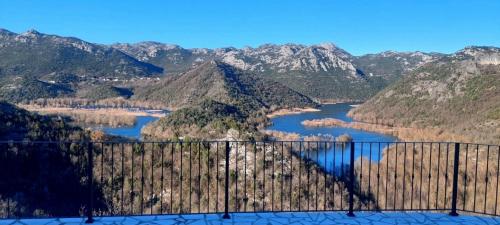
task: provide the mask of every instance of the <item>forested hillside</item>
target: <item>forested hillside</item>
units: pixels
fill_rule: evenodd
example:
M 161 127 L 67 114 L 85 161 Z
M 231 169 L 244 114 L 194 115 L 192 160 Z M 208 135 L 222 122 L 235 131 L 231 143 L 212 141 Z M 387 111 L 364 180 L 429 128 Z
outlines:
M 426 128 L 438 128 L 448 132 L 466 137 L 478 142 L 499 143 L 500 133 L 500 49 L 493 47 L 469 47 L 436 61 L 426 64 L 417 69 L 401 80 L 390 86 L 359 107 L 352 110 L 351 115 L 355 118 L 363 121 L 394 126 Z
M 148 135 L 164 137 L 184 136 L 199 137 L 220 137 L 230 128 L 255 134 L 257 127 L 266 123 L 265 113 L 280 108 L 305 107 L 314 107 L 318 105 L 307 97 L 277 82 L 260 77 L 217 61 L 209 61 L 194 69 L 182 74 L 168 77 L 157 85 L 136 92 L 135 98 L 139 100 L 161 102 L 172 108 L 180 109 L 143 130 Z

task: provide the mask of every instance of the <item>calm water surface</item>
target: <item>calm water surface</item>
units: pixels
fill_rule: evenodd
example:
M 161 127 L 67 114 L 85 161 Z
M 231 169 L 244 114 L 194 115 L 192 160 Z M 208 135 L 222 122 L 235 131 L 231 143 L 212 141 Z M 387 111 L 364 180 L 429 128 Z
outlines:
M 153 122 L 159 119 L 158 117 L 148 116 L 137 116 L 136 122 L 134 126 L 114 127 L 101 126 L 96 128 L 97 129 L 101 130 L 107 134 L 115 135 L 120 136 L 137 139 L 141 139 L 141 129 L 146 125 L 151 122 Z
M 319 112 L 309 112 L 300 114 L 279 116 L 272 119 L 273 125 L 267 129 L 280 131 L 297 133 L 302 136 L 324 134 L 332 135 L 336 137 L 343 134 L 350 134 L 355 142 L 368 142 L 355 144 L 355 158 L 357 159 L 361 156 L 374 161 L 379 160 L 384 148 L 388 145 L 387 142 L 392 142 L 397 140 L 395 137 L 379 133 L 349 128 L 335 127 L 305 127 L 300 123 L 305 120 L 328 118 L 334 118 L 343 120 L 348 122 L 352 122 L 351 118 L 347 117 L 347 113 L 352 107 L 350 103 L 342 103 L 338 104 L 328 104 L 321 107 Z M 350 146 L 339 145 L 335 146 L 320 146 L 319 151 L 302 151 L 303 157 L 308 158 L 316 162 L 328 172 L 342 173 L 339 169 L 349 165 Z M 307 149 L 307 144 L 304 144 L 303 149 Z M 295 150 L 301 146 L 294 146 Z M 308 144 L 314 147 L 315 143 Z
M 302 136 L 324 134 L 336 136 L 347 134 L 351 135 L 356 142 L 367 142 L 355 144 L 355 158 L 357 159 L 361 156 L 374 161 L 379 160 L 384 148 L 388 145 L 387 142 L 392 142 L 397 140 L 395 137 L 378 133 L 349 128 L 333 127 L 305 127 L 300 123 L 305 120 L 328 118 L 334 118 L 343 120 L 348 122 L 352 122 L 351 118 L 347 117 L 347 112 L 353 107 L 348 103 L 343 103 L 339 104 L 328 104 L 320 107 L 321 111 L 315 112 L 308 112 L 300 114 L 279 116 L 272 119 L 273 124 L 267 129 L 288 132 L 295 132 Z M 302 151 L 303 157 L 311 159 L 317 163 L 328 172 L 343 173 L 341 169 L 349 165 L 349 145 L 323 146 L 316 151 Z M 145 125 L 158 119 L 157 117 L 147 116 L 138 116 L 136 124 L 130 127 L 118 127 L 116 128 L 103 126 L 98 128 L 108 134 L 117 135 L 137 139 L 141 139 L 141 130 Z M 301 145 L 297 144 L 293 148 L 299 151 L 299 148 L 306 149 L 308 144 Z M 316 143 L 309 143 L 310 147 L 314 147 Z

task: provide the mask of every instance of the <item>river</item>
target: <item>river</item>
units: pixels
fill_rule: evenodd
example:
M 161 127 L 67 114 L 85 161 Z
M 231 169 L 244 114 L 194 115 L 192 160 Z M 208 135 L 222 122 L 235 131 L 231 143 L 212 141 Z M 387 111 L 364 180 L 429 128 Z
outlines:
M 355 144 L 355 158 L 358 159 L 360 155 L 378 162 L 382 153 L 388 142 L 392 142 L 397 140 L 395 137 L 378 133 L 349 128 L 335 127 L 305 127 L 300 123 L 305 120 L 328 118 L 334 118 L 343 120 L 349 122 L 353 120 L 347 116 L 348 111 L 353 107 L 348 103 L 341 103 L 337 104 L 327 104 L 320 107 L 321 111 L 313 112 L 307 112 L 299 114 L 278 116 L 272 119 L 272 124 L 268 129 L 273 130 L 298 133 L 302 136 L 325 134 L 336 136 L 344 134 L 349 134 L 355 142 L 366 142 Z M 303 156 L 307 157 L 316 162 L 324 169 L 329 172 L 339 172 L 340 167 L 349 165 L 349 150 L 349 146 L 337 145 L 325 149 L 324 146 L 317 151 L 311 151 L 307 154 L 303 152 Z M 109 127 L 103 126 L 98 128 L 108 134 L 117 135 L 137 139 L 141 139 L 141 130 L 145 125 L 158 119 L 157 117 L 147 116 L 138 116 L 136 125 L 127 127 Z
M 121 136 L 140 140 L 141 138 L 141 129 L 146 125 L 151 122 L 153 122 L 159 119 L 158 117 L 150 116 L 137 116 L 136 123 L 132 126 L 126 126 L 116 127 L 104 126 L 94 127 L 94 129 L 102 130 L 103 132 L 107 134 Z
M 381 155 L 388 142 L 397 141 L 396 137 L 378 133 L 349 128 L 335 127 L 305 127 L 300 123 L 305 120 L 328 118 L 334 118 L 350 122 L 353 120 L 346 115 L 352 107 L 350 103 L 340 103 L 338 104 L 327 104 L 320 107 L 321 111 L 313 112 L 307 112 L 299 114 L 279 116 L 272 119 L 272 125 L 267 129 L 288 132 L 292 132 L 297 133 L 303 136 L 323 134 L 328 134 L 336 137 L 343 134 L 349 134 L 355 142 L 365 142 L 355 144 L 355 160 L 361 156 L 374 161 L 379 161 Z M 341 173 L 340 167 L 349 165 L 349 145 L 338 145 L 327 148 L 322 147 L 319 151 L 302 152 L 303 157 L 309 158 L 317 163 L 324 169 L 329 172 Z

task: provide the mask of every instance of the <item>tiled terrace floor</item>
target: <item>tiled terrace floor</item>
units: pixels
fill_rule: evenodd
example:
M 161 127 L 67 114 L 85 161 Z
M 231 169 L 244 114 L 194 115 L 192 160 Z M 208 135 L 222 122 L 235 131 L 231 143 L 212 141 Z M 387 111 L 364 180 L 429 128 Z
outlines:
M 294 213 L 237 213 L 231 214 L 231 219 L 226 220 L 222 219 L 222 215 L 216 214 L 180 215 L 144 216 L 116 217 L 96 217 L 94 224 L 189 224 L 236 224 L 240 225 L 251 224 L 295 224 L 300 225 L 323 224 L 345 224 L 356 225 L 360 224 L 379 225 L 406 224 L 406 225 L 421 224 L 429 225 L 432 224 L 444 224 L 448 225 L 453 224 L 473 225 L 492 224 L 500 224 L 500 217 L 479 216 L 461 215 L 457 217 L 452 217 L 442 213 L 397 212 L 376 213 L 368 212 L 357 212 L 354 218 L 348 217 L 342 212 L 298 212 Z M 63 224 L 84 224 L 85 218 L 61 218 L 57 219 L 34 219 L 12 220 L 0 220 L 0 224 L 38 224 L 42 225 Z

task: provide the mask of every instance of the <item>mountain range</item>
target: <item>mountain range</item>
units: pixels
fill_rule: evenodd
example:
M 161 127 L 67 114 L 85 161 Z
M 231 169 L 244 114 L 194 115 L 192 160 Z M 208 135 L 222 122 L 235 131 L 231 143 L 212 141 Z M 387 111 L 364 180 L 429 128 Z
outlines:
M 239 49 L 233 47 L 213 49 L 200 48 L 188 49 L 175 45 L 152 42 L 144 42 L 133 44 L 121 44 L 105 45 L 89 43 L 74 37 L 63 37 L 45 34 L 32 30 L 19 34 L 0 29 L 0 98 L 15 102 L 43 97 L 80 97 L 80 89 L 89 89 L 89 86 L 108 84 L 133 90 L 138 80 L 162 77 L 185 72 L 208 61 L 215 60 L 236 68 L 283 84 L 300 93 L 318 101 L 341 101 L 350 100 L 361 101 L 369 98 L 405 73 L 442 56 L 443 54 L 415 52 L 387 52 L 358 56 L 354 56 L 331 43 L 312 45 L 287 44 L 281 45 L 266 44 L 255 48 L 248 47 Z M 28 94 L 19 91 L 20 87 L 27 83 L 36 84 Z
M 365 100 L 399 77 L 405 72 L 438 58 L 441 54 L 416 52 L 386 52 L 361 56 L 357 57 L 330 43 L 308 46 L 296 44 L 274 45 L 268 44 L 253 48 L 248 47 L 240 49 L 234 48 L 204 49 L 185 49 L 179 46 L 152 42 L 144 42 L 135 44 L 116 44 L 112 46 L 137 58 L 165 69 L 166 74 L 181 72 L 198 65 L 208 60 L 217 60 L 240 69 L 264 76 L 287 85 L 293 89 L 319 101 L 360 100 Z
M 469 141 L 488 143 L 497 143 L 500 139 L 500 48 L 490 47 L 468 47 L 453 54 L 444 56 L 432 63 L 427 63 L 412 71 L 385 89 L 369 100 L 350 112 L 355 119 L 373 123 L 404 127 L 431 128 L 438 128 L 451 133 L 456 137 L 467 137 Z
M 70 97 L 96 100 L 110 98 L 120 98 L 160 104 L 167 108 L 179 110 L 157 124 L 160 129 L 171 126 L 185 129 L 200 134 L 214 127 L 221 132 L 228 128 L 245 126 L 253 129 L 267 122 L 259 119 L 264 114 L 275 109 L 297 107 L 314 107 L 318 103 L 344 101 L 367 101 L 350 113 L 358 120 L 385 125 L 408 127 L 435 127 L 486 142 L 500 139 L 500 78 L 500 49 L 495 47 L 467 47 L 452 54 L 389 51 L 359 56 L 352 55 L 331 43 L 312 45 L 288 44 L 279 45 L 267 44 L 257 47 L 235 48 L 231 47 L 214 49 L 202 48 L 187 49 L 176 45 L 151 42 L 106 45 L 90 43 L 76 38 L 45 34 L 32 30 L 19 34 L 0 29 L 0 100 L 19 102 L 42 98 Z M 193 129 L 191 124 L 196 124 L 197 128 Z

